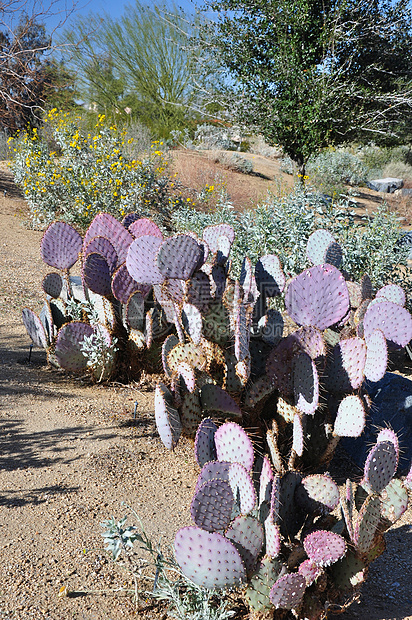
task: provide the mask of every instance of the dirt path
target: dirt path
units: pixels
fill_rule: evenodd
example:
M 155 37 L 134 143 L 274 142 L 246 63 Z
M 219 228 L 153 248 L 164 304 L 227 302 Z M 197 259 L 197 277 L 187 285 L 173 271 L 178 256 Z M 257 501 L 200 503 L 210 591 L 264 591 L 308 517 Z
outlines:
M 49 271 L 38 256 L 41 233 L 23 227 L 25 208 L 4 170 L 0 169 L 0 568 L 0 619 L 15 620 L 104 620 L 136 618 L 159 620 L 166 617 L 163 610 L 147 608 L 137 613 L 129 597 L 106 591 L 132 586 L 130 578 L 109 560 L 103 548 L 100 523 L 111 516 L 119 518 L 129 511 L 120 503 L 125 500 L 140 515 L 147 532 L 155 542 L 162 536 L 165 543 L 171 542 L 177 528 L 190 523 L 189 507 L 197 474 L 190 443 L 182 440 L 173 455 L 165 450 L 156 433 L 153 412 L 153 393 L 135 385 L 99 388 L 47 367 L 44 352 L 34 348 L 31 363 L 27 362 L 30 342 L 21 321 L 21 308 L 27 305 L 38 311 L 41 305 L 41 279 Z M 412 514 L 410 510 L 387 536 L 388 550 L 371 568 L 361 604 L 343 616 L 348 619 L 389 620 L 412 618 L 412 527 Z M 73 596 L 59 597 L 58 592 L 64 585 Z M 137 421 L 131 419 L 135 401 L 139 403 Z

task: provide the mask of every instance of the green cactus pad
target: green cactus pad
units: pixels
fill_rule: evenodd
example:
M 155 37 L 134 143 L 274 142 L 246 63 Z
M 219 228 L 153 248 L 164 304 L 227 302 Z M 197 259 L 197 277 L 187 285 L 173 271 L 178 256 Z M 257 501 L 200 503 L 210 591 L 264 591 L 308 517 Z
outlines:
M 303 542 L 304 548 L 309 558 L 321 567 L 326 567 L 342 559 L 346 552 L 346 542 L 343 537 L 327 530 L 318 530 L 305 537 Z
M 256 563 L 257 558 L 262 549 L 264 540 L 264 533 L 263 528 L 259 521 L 255 518 L 241 515 L 234 519 L 225 532 L 225 536 L 236 546 L 243 560 L 248 574 L 252 571 Z
M 239 463 L 244 466 L 246 470 L 251 471 L 254 461 L 254 451 L 252 442 L 242 427 L 233 422 L 227 422 L 218 428 L 215 434 L 215 442 L 218 461 L 228 461 L 234 463 Z
M 93 334 L 94 330 L 89 324 L 82 322 L 71 322 L 64 325 L 59 331 L 55 345 L 55 356 L 60 366 L 65 369 L 71 371 L 80 371 L 86 369 L 87 365 L 87 360 L 81 350 L 81 345 L 85 336 L 89 337 Z
M 221 531 L 225 530 L 230 524 L 234 499 L 232 490 L 229 482 L 221 479 L 213 479 L 203 483 L 196 491 L 192 501 L 190 510 L 193 521 L 197 526 L 210 532 Z
M 295 492 L 295 498 L 299 505 L 310 514 L 318 515 L 322 515 L 332 511 L 339 503 L 340 496 L 338 487 L 329 474 L 313 474 L 302 479 L 301 483 L 297 488 Z
M 363 403 L 360 397 L 355 395 L 349 395 L 344 398 L 339 405 L 333 431 L 335 436 L 346 437 L 359 437 L 363 431 L 365 424 L 365 419 L 366 415 Z
M 156 424 L 160 437 L 166 448 L 171 449 L 175 448 L 179 440 L 182 429 L 179 413 L 172 405 L 173 400 L 172 395 L 168 389 L 164 384 L 160 383 L 156 386 L 155 395 L 155 414 Z
M 246 600 L 252 609 L 256 611 L 265 611 L 274 608 L 269 598 L 270 590 L 276 580 L 286 572 L 286 566 L 278 559 L 272 559 L 268 557 L 264 557 L 258 565 L 249 583 L 245 593 Z
M 43 261 L 48 265 L 58 269 L 65 270 L 70 269 L 77 261 L 82 248 L 82 240 L 80 234 L 71 226 L 65 222 L 57 221 L 51 224 L 46 230 L 43 235 L 40 250 Z
M 38 347 L 47 349 L 48 344 L 46 332 L 41 320 L 37 314 L 29 308 L 25 307 L 22 312 L 22 318 L 23 322 L 28 334 L 32 340 L 33 344 Z
M 408 507 L 408 493 L 403 483 L 398 479 L 393 479 L 382 491 L 380 495 L 381 503 L 381 515 L 384 520 L 393 525 L 404 513 Z
M 234 544 L 222 535 L 216 532 L 211 533 L 194 526 L 189 526 L 178 531 L 175 538 L 174 545 L 176 559 L 184 574 L 200 587 L 209 588 L 227 588 L 239 586 L 246 581 L 246 571 L 244 563 Z
M 227 310 L 223 304 L 216 301 L 210 304 L 208 312 L 203 317 L 203 326 L 202 330 L 205 338 L 222 346 L 225 346 L 230 337 L 229 320 L 229 315 Z
M 367 573 L 367 565 L 362 560 L 355 556 L 354 552 L 349 549 L 345 556 L 340 560 L 332 565 L 329 572 L 335 586 L 341 590 L 351 590 L 365 581 Z
M 347 288 L 349 293 L 350 305 L 351 308 L 356 309 L 361 305 L 362 301 L 362 292 L 361 285 L 355 282 L 350 281 L 346 281 Z
M 374 493 L 380 493 L 389 483 L 392 479 L 397 469 L 397 457 L 395 445 L 390 441 L 384 441 L 375 445 L 370 452 L 366 461 L 364 469 L 365 480 L 370 486 Z
M 292 363 L 293 377 L 293 385 L 296 407 L 304 414 L 313 414 L 317 409 L 319 401 L 319 380 L 317 370 L 314 361 L 303 351 L 295 356 Z
M 379 523 L 381 514 L 380 501 L 379 497 L 375 496 L 369 496 L 362 506 L 354 529 L 354 543 L 359 554 L 363 555 L 368 553 L 372 546 Z
M 61 276 L 57 273 L 48 273 L 44 278 L 42 282 L 42 287 L 45 293 L 51 297 L 56 299 L 60 295 L 63 288 L 63 281 Z
M 279 578 L 272 587 L 270 591 L 270 600 L 276 609 L 286 609 L 291 610 L 297 608 L 301 602 L 306 588 L 306 579 L 298 573 L 291 573 Z
M 178 343 L 167 355 L 167 362 L 168 366 L 173 373 L 177 371 L 177 368 L 181 362 L 186 362 L 191 366 L 200 370 L 204 370 L 206 363 L 206 358 L 203 350 L 192 343 L 185 343 L 187 344 Z

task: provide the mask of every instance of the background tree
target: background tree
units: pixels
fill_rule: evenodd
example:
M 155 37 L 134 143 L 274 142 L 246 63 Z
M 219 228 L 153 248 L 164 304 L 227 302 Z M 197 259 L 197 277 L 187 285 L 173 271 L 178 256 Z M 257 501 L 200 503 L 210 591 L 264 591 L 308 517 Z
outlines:
M 260 0 L 205 0 L 206 8 L 215 11 L 215 20 L 206 29 L 207 41 L 211 41 L 228 73 L 230 79 L 235 81 L 231 97 L 237 101 L 236 115 L 240 121 L 262 133 L 270 144 L 280 144 L 296 164 L 301 175 L 305 175 L 305 165 L 309 157 L 325 146 L 344 143 L 350 140 L 392 142 L 405 136 L 412 108 L 412 59 L 411 12 L 407 0 L 389 2 L 378 0 Z
M 96 102 L 98 111 L 107 113 L 108 109 L 124 112 L 125 107 L 132 109 L 132 116 L 151 128 L 155 135 L 166 137 L 171 130 L 183 127 L 191 117 L 200 115 L 205 87 L 213 72 L 214 62 L 205 63 L 205 52 L 194 48 L 191 43 L 197 30 L 197 22 L 186 17 L 182 10 L 173 5 L 146 5 L 137 0 L 134 5 L 126 6 L 124 15 L 116 21 L 107 16 L 103 19 L 90 16 L 86 19 L 80 17 L 71 32 L 66 32 L 66 39 L 76 50 L 70 63 L 79 78 L 79 84 L 85 99 Z M 88 36 L 85 31 L 91 27 L 93 34 Z

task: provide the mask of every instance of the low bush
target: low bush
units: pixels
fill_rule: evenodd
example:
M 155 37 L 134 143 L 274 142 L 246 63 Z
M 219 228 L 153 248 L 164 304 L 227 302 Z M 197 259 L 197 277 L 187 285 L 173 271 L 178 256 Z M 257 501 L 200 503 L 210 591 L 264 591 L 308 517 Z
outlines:
M 119 218 L 132 211 L 138 211 L 142 216 L 151 215 L 161 223 L 167 221 L 171 202 L 170 179 L 166 173 L 167 163 L 161 142 L 152 143 L 151 152 L 139 158 L 129 155 L 133 137 L 126 139 L 127 132 L 119 130 L 116 126 L 106 123 L 105 117 L 101 115 L 92 133 L 81 133 L 81 118 L 52 110 L 45 121 L 49 140 L 42 139 L 36 129 L 21 132 L 17 137 L 9 140 L 14 155 L 12 165 L 16 183 L 21 187 L 29 205 L 31 222 L 34 227 L 43 228 L 57 218 L 85 229 L 98 212 L 105 211 Z M 59 148 L 58 153 L 50 151 L 51 136 Z
M 368 179 L 368 169 L 357 156 L 347 151 L 340 149 L 339 150 L 331 149 L 319 154 L 317 157 L 310 160 L 307 165 L 307 172 L 310 184 L 329 193 L 332 188 L 341 186 L 347 184 L 354 186 L 365 185 Z

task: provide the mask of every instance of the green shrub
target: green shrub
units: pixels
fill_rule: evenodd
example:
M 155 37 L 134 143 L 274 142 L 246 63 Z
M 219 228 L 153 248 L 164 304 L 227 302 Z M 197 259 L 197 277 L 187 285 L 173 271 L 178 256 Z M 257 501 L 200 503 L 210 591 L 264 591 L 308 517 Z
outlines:
M 406 181 L 412 181 L 412 166 L 401 161 L 395 161 L 391 160 L 384 168 L 382 172 L 382 178 L 392 177 L 393 178 L 400 178 Z
M 366 167 L 357 156 L 344 150 L 327 150 L 308 162 L 307 168 L 307 172 L 309 176 L 310 183 L 327 191 L 331 187 L 338 186 L 342 184 L 348 184 L 354 186 L 365 185 L 368 179 L 368 171 Z
M 235 274 L 239 274 L 241 262 L 246 253 L 254 263 L 264 254 L 273 253 L 278 255 L 288 277 L 293 277 L 309 266 L 304 250 L 310 234 L 318 228 L 327 228 L 344 247 L 343 267 L 356 281 L 367 272 L 376 288 L 390 282 L 399 283 L 404 277 L 397 269 L 399 265 L 406 265 L 408 250 L 397 251 L 396 243 L 400 233 L 399 221 L 395 215 L 389 212 L 386 206 L 380 206 L 376 213 L 364 218 L 362 222 L 356 221 L 347 201 L 329 202 L 320 194 L 312 191 L 307 192 L 300 188 L 296 188 L 291 194 L 283 198 L 271 197 L 265 204 L 261 204 L 257 208 L 238 213 L 234 211 L 232 206 L 223 195 L 214 212 L 200 213 L 191 207 L 185 206 L 174 211 L 172 217 L 173 226 L 180 231 L 192 230 L 201 235 L 204 228 L 208 225 L 220 223 L 229 223 L 235 228 L 236 236 L 231 255 Z M 411 283 L 401 282 L 406 289 L 412 290 Z

